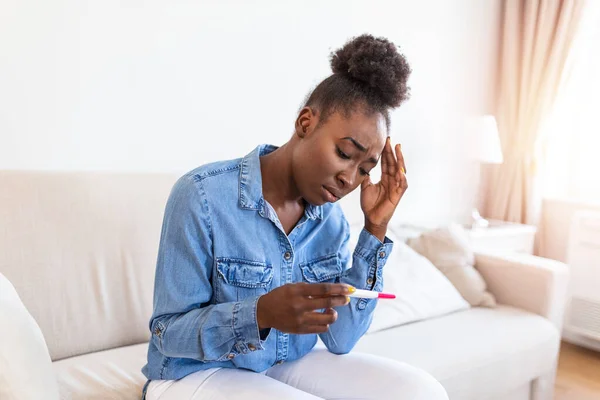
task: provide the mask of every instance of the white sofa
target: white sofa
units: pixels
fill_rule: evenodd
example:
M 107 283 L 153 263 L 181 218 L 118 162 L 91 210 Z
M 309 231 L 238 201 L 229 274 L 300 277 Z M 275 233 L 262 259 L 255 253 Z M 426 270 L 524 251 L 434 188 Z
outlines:
M 62 399 L 139 399 L 145 379 L 140 371 L 145 362 L 156 256 L 164 205 L 176 176 L 155 174 L 55 173 L 4 171 L 0 173 L 0 272 L 13 284 L 26 308 L 39 324 L 47 345 Z M 476 265 L 501 305 L 493 309 L 476 308 L 367 335 L 361 339 L 354 351 L 367 352 L 404 361 L 428 371 L 442 383 L 452 400 L 551 400 L 552 396 L 568 273 L 565 264 L 536 257 L 523 255 L 499 256 L 478 254 Z

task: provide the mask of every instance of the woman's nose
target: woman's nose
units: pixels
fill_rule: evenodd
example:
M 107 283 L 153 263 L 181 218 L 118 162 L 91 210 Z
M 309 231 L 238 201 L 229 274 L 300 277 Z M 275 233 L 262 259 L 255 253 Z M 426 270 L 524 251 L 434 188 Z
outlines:
M 342 188 L 345 188 L 352 187 L 354 181 L 355 180 L 348 177 L 348 176 L 344 174 L 340 174 L 339 176 L 338 174 L 338 179 Z

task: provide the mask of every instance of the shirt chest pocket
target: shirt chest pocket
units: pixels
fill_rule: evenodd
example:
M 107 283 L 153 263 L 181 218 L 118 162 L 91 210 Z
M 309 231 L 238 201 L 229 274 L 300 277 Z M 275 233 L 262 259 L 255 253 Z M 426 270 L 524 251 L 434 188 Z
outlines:
M 217 303 L 243 300 L 249 297 L 254 297 L 262 295 L 268 292 L 271 286 L 273 278 L 273 269 L 272 265 L 260 262 L 229 258 L 217 258 L 216 262 L 217 276 L 214 289 Z
M 324 256 L 299 264 L 303 277 L 303 281 L 310 283 L 319 283 L 323 282 L 334 283 L 343 273 L 341 262 L 337 254 L 332 254 Z

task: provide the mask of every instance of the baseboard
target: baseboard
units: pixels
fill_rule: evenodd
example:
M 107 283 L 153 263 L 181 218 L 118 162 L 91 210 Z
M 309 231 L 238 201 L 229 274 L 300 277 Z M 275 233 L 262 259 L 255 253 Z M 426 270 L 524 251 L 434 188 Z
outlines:
M 567 331 L 569 330 L 564 329 L 562 333 L 562 339 L 566 342 L 600 352 L 600 342 L 572 332 Z

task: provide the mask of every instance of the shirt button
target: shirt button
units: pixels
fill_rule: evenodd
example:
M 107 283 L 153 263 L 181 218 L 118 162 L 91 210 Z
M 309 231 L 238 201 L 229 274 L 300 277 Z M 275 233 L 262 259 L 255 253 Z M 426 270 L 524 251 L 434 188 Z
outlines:
M 367 284 L 370 285 L 372 285 L 374 281 L 372 278 L 368 278 L 367 280 Z
M 278 365 L 280 365 L 284 363 L 284 360 L 280 360 L 275 363 Z
M 284 258 L 287 260 L 289 260 L 291 257 L 291 253 L 288 251 L 287 250 L 284 254 Z
M 232 353 L 231 353 L 226 357 L 231 360 L 232 359 L 236 356 Z
M 252 344 L 248 344 L 248 349 L 251 351 L 255 351 L 256 349 L 256 347 Z
M 384 251 L 381 251 L 379 254 L 380 258 L 384 258 L 386 254 Z

